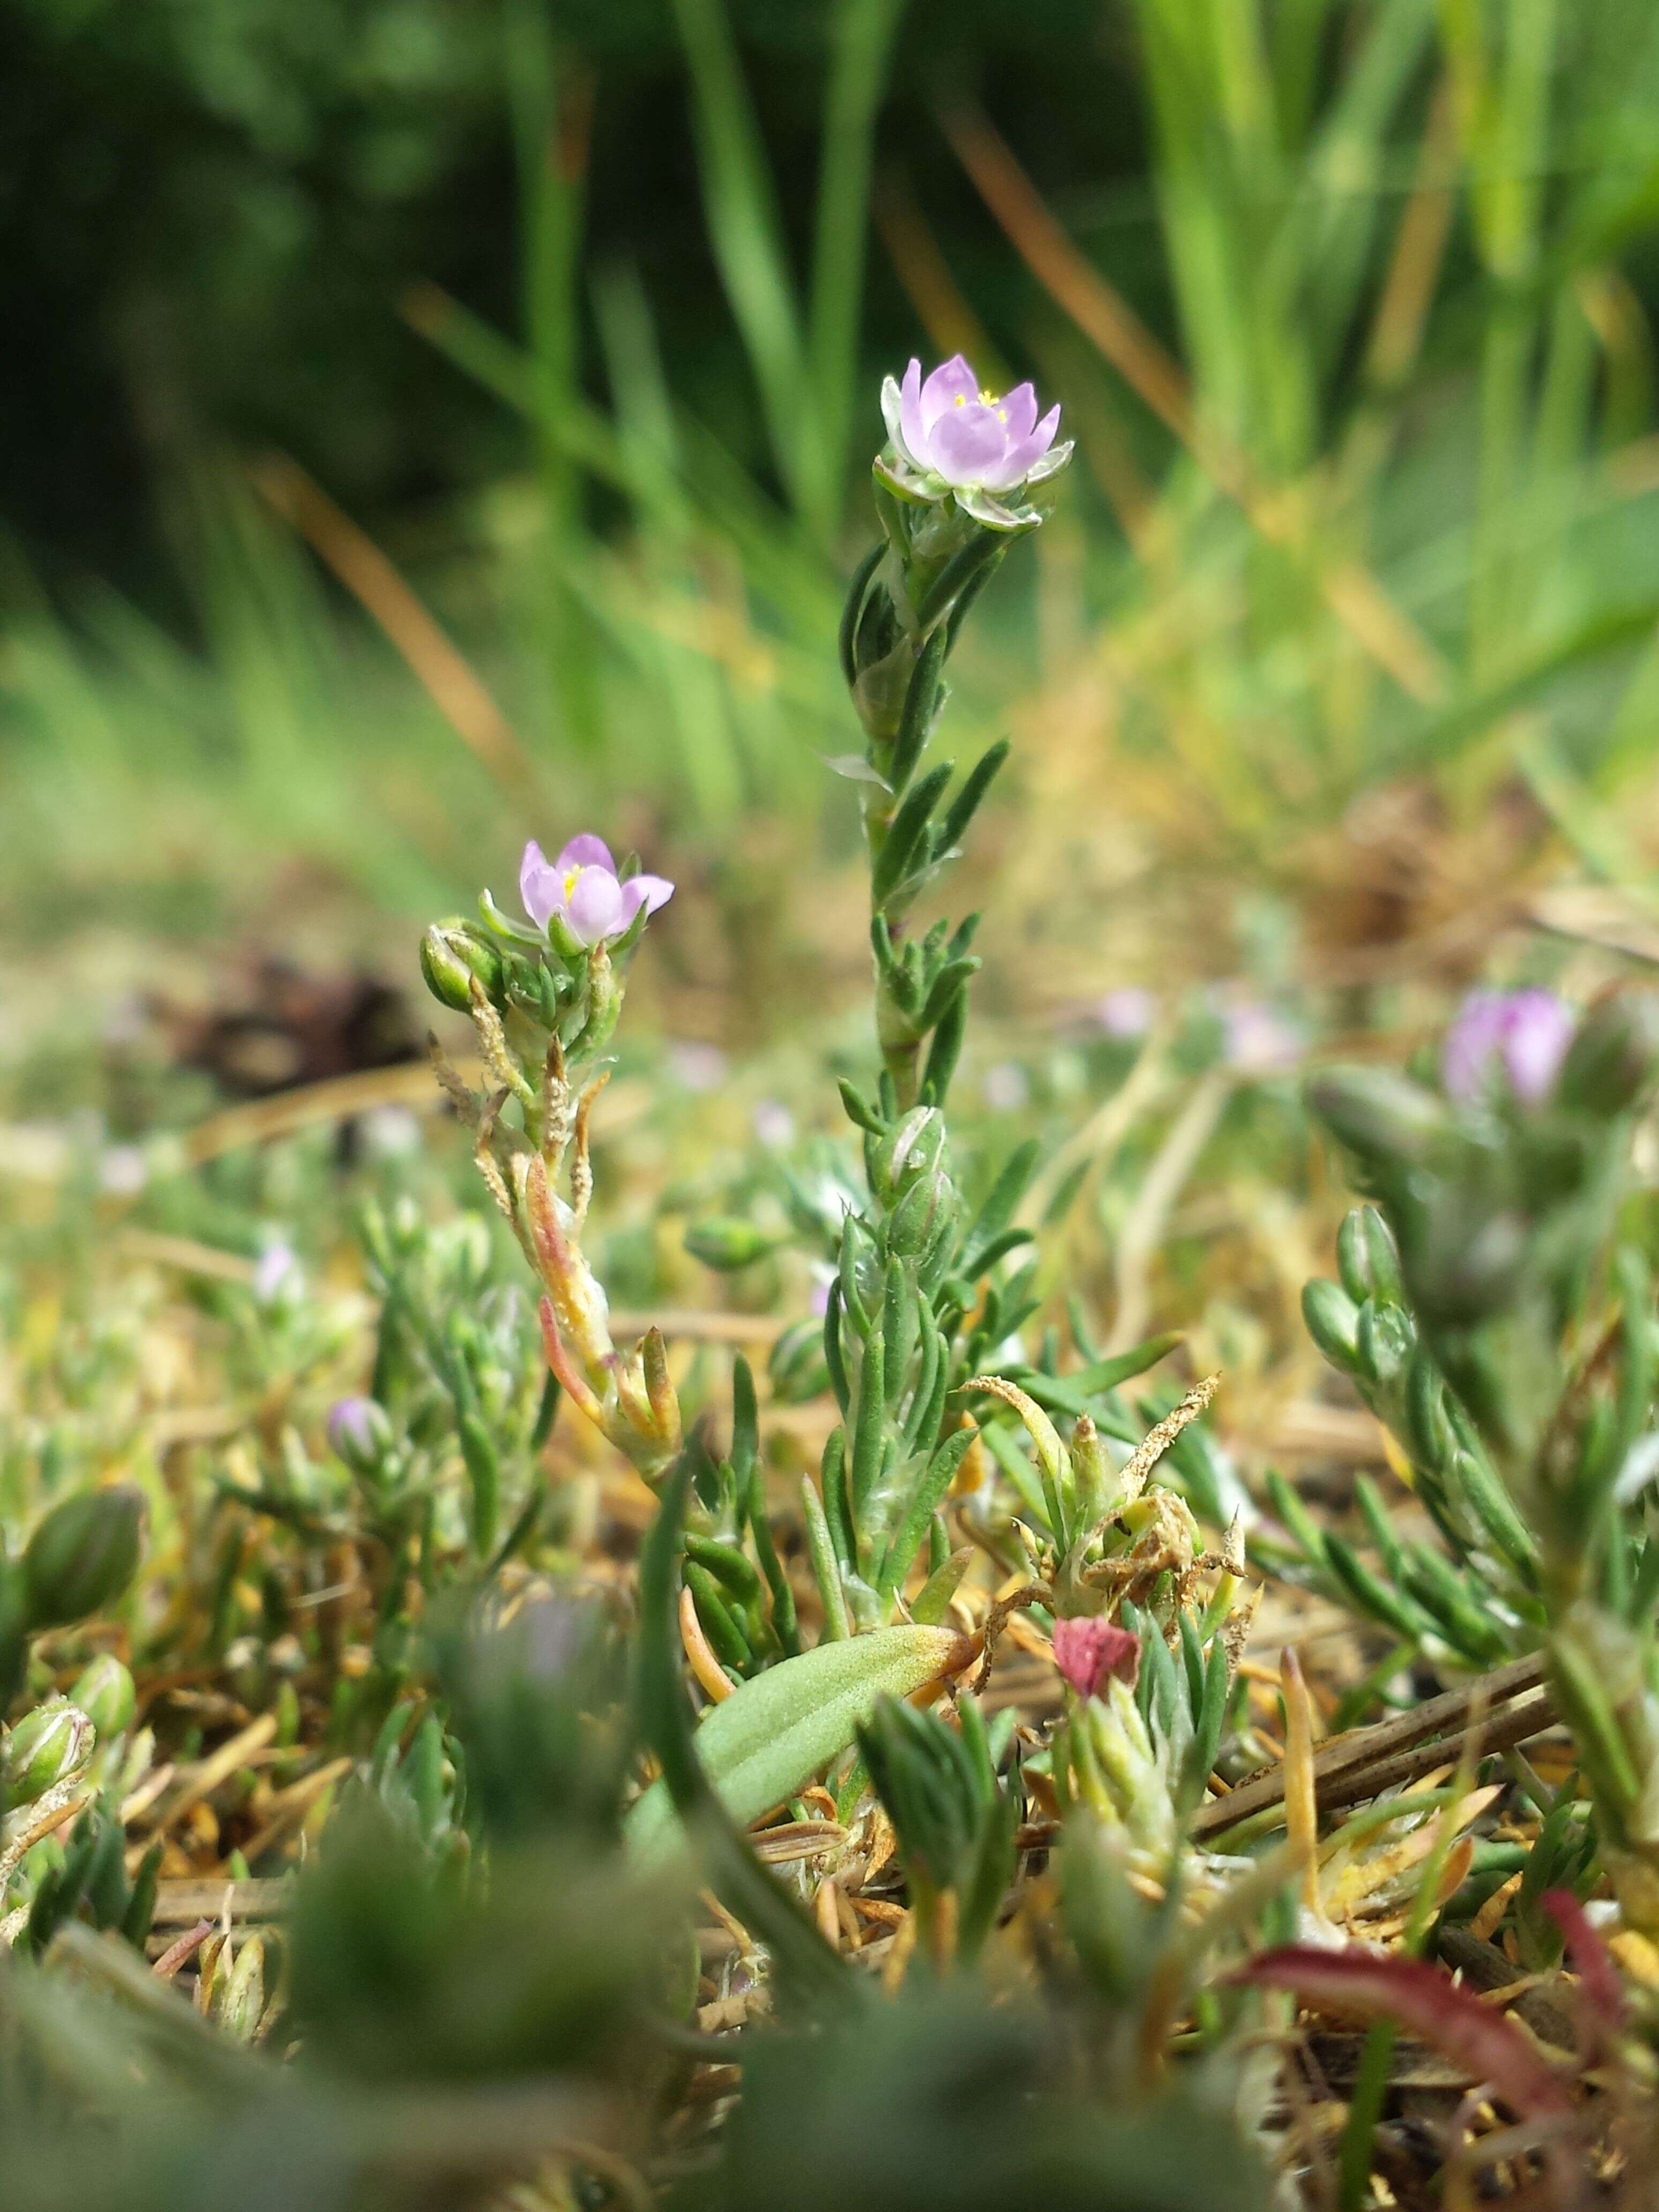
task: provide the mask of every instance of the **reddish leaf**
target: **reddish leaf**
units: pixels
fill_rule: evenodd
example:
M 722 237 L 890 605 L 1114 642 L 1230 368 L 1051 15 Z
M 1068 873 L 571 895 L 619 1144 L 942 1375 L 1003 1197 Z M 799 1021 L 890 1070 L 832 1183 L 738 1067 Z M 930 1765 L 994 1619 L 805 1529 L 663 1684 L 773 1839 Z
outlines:
M 1565 2084 L 1516 2023 L 1458 1984 L 1437 1966 L 1398 1955 L 1380 1956 L 1356 1948 L 1337 1950 L 1292 1944 L 1261 1953 L 1234 1978 L 1240 1982 L 1290 1990 L 1312 2008 L 1391 2020 L 1492 2087 L 1521 2116 L 1567 2112 L 1572 2109 Z
M 1616 2033 L 1622 2031 L 1627 2022 L 1625 1991 L 1611 1954 L 1577 1898 L 1569 1891 L 1556 1887 L 1539 1897 L 1540 1908 L 1553 1920 L 1562 1935 L 1571 1966 L 1579 1980 L 1584 1998 L 1603 2027 Z

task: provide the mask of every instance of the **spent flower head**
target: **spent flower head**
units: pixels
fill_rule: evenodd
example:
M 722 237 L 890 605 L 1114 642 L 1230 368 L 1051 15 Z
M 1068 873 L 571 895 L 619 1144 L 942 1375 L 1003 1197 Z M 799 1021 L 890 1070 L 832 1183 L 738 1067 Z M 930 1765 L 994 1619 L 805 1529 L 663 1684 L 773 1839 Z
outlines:
M 642 873 L 620 877 L 609 847 L 597 835 L 583 832 L 568 842 L 554 861 L 549 862 L 536 840 L 526 844 L 520 872 L 520 889 L 526 912 L 538 927 L 544 929 L 554 917 L 559 916 L 581 945 L 592 946 L 623 934 L 641 908 L 653 915 L 672 897 L 675 885 L 661 877 Z
M 1572 1010 L 1554 993 L 1539 987 L 1513 990 L 1477 990 L 1468 995 L 1448 1029 L 1443 1044 L 1441 1070 L 1443 1088 L 1452 1098 L 1467 1103 L 1481 1097 L 1496 1081 L 1525 1105 L 1538 1105 L 1552 1093 L 1574 1033 L 1577 1020 Z

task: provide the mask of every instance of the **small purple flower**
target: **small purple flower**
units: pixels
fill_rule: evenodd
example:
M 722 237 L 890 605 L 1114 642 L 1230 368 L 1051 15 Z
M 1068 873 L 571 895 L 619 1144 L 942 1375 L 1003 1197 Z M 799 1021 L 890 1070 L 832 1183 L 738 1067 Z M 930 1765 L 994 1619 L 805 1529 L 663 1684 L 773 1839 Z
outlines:
M 620 880 L 610 849 L 598 836 L 586 832 L 570 840 L 550 864 L 535 840 L 526 845 L 520 866 L 520 886 L 524 906 L 532 921 L 544 929 L 555 915 L 560 915 L 580 944 L 591 947 L 625 933 L 641 907 L 653 915 L 672 896 L 674 884 L 657 876 L 641 874 Z
M 303 1280 L 300 1262 L 292 1247 L 280 1239 L 266 1245 L 255 1263 L 251 1285 L 255 1300 L 262 1305 L 270 1305 L 287 1296 L 299 1291 Z
M 1224 1003 L 1221 1008 L 1224 1057 L 1243 1077 L 1259 1079 L 1281 1073 L 1294 1066 L 1303 1052 L 1304 1041 L 1299 1030 L 1281 1013 L 1267 1003 L 1246 997 Z
M 793 1144 L 795 1134 L 794 1118 L 787 1104 L 775 1098 L 765 1098 L 757 1103 L 751 1115 L 751 1126 L 757 1140 L 768 1150 L 781 1150 Z
M 1054 444 L 1061 411 L 1057 404 L 1039 421 L 1035 391 L 1029 380 L 1001 398 L 981 388 L 966 358 L 958 354 L 923 380 L 919 360 L 911 359 L 902 384 L 889 377 L 883 386 L 883 410 L 897 460 L 924 481 L 919 488 L 936 497 L 950 491 L 1000 495 L 1055 472 L 1070 456 L 1071 446 Z
M 1143 1036 L 1151 1026 L 1158 1007 L 1153 994 L 1141 987 L 1122 986 L 1107 992 L 1097 1003 L 1097 1012 L 1100 1025 L 1109 1036 L 1127 1042 Z
M 702 1094 L 717 1089 L 726 1078 L 728 1067 L 727 1055 L 717 1046 L 700 1040 L 677 1040 L 669 1044 L 665 1055 L 670 1073 L 686 1091 Z
M 1465 1103 L 1477 1099 L 1496 1078 L 1504 1080 L 1516 1099 L 1528 1106 L 1540 1103 L 1553 1090 L 1574 1032 L 1577 1019 L 1571 1008 L 1552 991 L 1534 988 L 1510 991 L 1476 990 L 1467 996 L 1446 1032 L 1442 1050 L 1442 1081 L 1448 1096 Z

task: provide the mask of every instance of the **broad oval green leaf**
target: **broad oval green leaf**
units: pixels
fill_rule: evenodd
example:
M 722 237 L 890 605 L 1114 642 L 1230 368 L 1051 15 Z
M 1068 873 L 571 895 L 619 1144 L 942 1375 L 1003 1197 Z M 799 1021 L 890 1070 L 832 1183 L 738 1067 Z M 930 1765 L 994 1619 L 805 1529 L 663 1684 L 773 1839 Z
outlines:
M 974 1647 L 958 1630 L 943 1626 L 900 1625 L 818 1646 L 751 1678 L 708 1713 L 693 1737 L 700 1762 L 727 1814 L 741 1827 L 795 1794 L 853 1742 L 858 1724 L 870 1717 L 880 1696 L 906 1697 L 965 1665 Z M 659 1861 L 671 1850 L 680 1831 L 666 1785 L 659 1778 L 636 1801 L 623 1823 L 626 1846 L 641 1864 Z

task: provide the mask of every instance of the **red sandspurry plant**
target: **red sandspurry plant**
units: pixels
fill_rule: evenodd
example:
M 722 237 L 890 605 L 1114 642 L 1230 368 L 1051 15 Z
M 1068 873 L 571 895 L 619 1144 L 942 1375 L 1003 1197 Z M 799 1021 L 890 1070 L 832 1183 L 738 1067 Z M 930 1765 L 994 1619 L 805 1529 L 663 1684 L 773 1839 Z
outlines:
M 272 2203 L 476 2203 L 509 2185 L 538 2202 L 751 2208 L 785 2203 L 1176 2205 L 1425 2200 L 1435 2179 L 1565 2212 L 1584 2177 L 1643 2173 L 1654 2136 L 1656 1873 L 1654 1310 L 1634 1128 L 1651 1092 L 1659 1024 L 1634 994 L 1577 1009 L 1542 989 L 1476 995 L 1447 1032 L 1438 1079 L 1324 1069 L 1311 1094 L 1376 1200 L 1344 1226 L 1337 1283 L 1310 1286 L 1314 1336 L 1391 1431 L 1437 1542 L 1361 1482 L 1359 1535 L 1328 1526 L 1276 1480 L 1262 1513 L 1202 1419 L 1218 1380 L 1139 1384 L 1180 1340 L 1099 1347 L 1081 1304 L 1039 1272 L 1034 1146 L 983 1158 L 951 1126 L 980 918 L 933 916 L 1007 751 L 996 745 L 958 775 L 933 753 L 951 653 L 998 563 L 1041 520 L 1067 450 L 1030 387 L 987 394 L 961 360 L 889 382 L 875 489 L 882 536 L 852 579 L 839 653 L 856 720 L 875 1006 L 870 1067 L 842 1074 L 839 1146 L 771 1101 L 752 1118 L 773 1212 L 693 1222 L 690 1250 L 736 1272 L 792 1241 L 818 1288 L 757 1379 L 735 1359 L 728 1419 L 709 1408 L 708 1369 L 611 1309 L 588 1122 L 623 1018 L 629 973 L 675 890 L 591 831 L 524 848 L 518 901 L 433 925 L 420 955 L 434 996 L 471 1022 L 480 1080 L 434 1045 L 437 1071 L 538 1291 L 532 1319 L 511 1243 L 400 1200 L 360 1221 L 377 1312 L 374 1364 L 307 1441 L 265 1412 L 214 1492 L 233 1525 L 216 1562 L 208 1662 L 178 1687 L 227 1719 L 218 1750 L 165 1761 L 114 1650 L 55 1669 L 57 1632 L 121 1604 L 145 1521 L 136 1491 L 73 1492 L 0 1559 L 0 1649 L 15 1710 L 0 1758 L 0 2153 L 27 2191 L 32 2157 L 78 2203 L 207 2212 L 231 2157 L 257 2157 Z M 1262 1567 L 1312 1583 L 1378 1642 L 1348 1718 L 1404 1696 L 1407 1666 L 1449 1683 L 1424 1704 L 1320 1741 L 1315 1699 L 1292 1654 L 1273 1680 L 1243 1648 Z M 654 1492 L 639 1560 L 578 1482 L 549 1486 L 544 1447 L 566 1403 Z M 275 1347 L 302 1346 L 320 1272 L 264 1232 L 239 1291 L 240 1326 Z M 210 1914 L 149 1934 L 183 1845 L 214 1800 L 250 1857 Z M 1267 1001 L 1216 1000 L 1230 1068 L 1287 1079 L 1308 1043 Z M 279 1875 L 325 1740 L 341 1803 L 307 1823 L 301 1878 L 258 1926 L 235 1917 L 242 1874 Z M 1431 2054 L 1435 2130 L 1409 2129 L 1396 2107 L 1399 2033 Z M 817 1473 L 785 1466 L 767 1400 L 824 1409 Z M 1155 1025 L 1153 1000 L 1115 993 L 1101 1018 L 1127 1043 Z M 1515 2002 L 1548 1988 L 1565 2041 L 1540 2050 Z M 1341 2113 L 1322 2085 L 1356 2027 L 1366 2034 Z M 1573 1760 L 1495 1757 L 1565 1721 Z M 108 2065 L 103 2017 L 87 1985 L 117 1996 L 131 2040 Z

